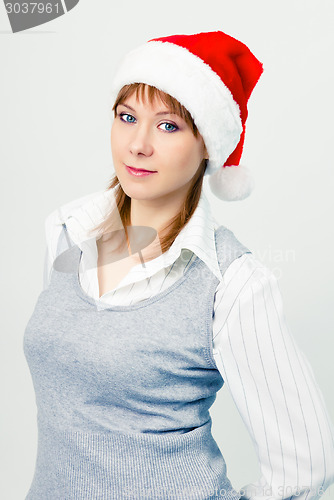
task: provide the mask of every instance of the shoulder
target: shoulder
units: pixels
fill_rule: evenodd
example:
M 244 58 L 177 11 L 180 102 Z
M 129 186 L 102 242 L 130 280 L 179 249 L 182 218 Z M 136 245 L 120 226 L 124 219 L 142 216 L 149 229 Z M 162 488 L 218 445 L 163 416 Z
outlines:
M 220 270 L 222 276 L 224 276 L 225 272 L 231 265 L 236 260 L 246 253 L 250 253 L 250 250 L 243 244 L 239 240 L 232 231 L 228 228 L 224 226 L 220 226 L 215 229 L 215 234 L 216 248 L 217 260 Z
M 222 331 L 222 327 L 230 316 L 233 310 L 235 313 L 235 317 L 239 317 L 241 306 L 246 312 L 251 316 L 255 303 L 257 307 L 263 307 L 267 301 L 271 301 L 274 295 L 277 305 L 282 302 L 276 278 L 273 272 L 265 264 L 260 261 L 251 253 L 245 253 L 233 260 L 227 268 L 217 285 L 214 296 L 214 303 L 213 310 L 215 318 L 215 325 L 219 325 L 219 332 Z
M 273 292 L 280 294 L 280 292 L 277 278 L 273 271 L 251 253 L 245 253 L 233 260 L 226 270 L 216 289 L 216 294 L 221 297 L 225 297 L 229 302 L 234 303 L 244 297 L 259 295 L 264 295 Z
M 47 227 L 53 224 L 61 224 L 73 211 L 81 206 L 88 201 L 104 191 L 100 190 L 78 198 L 76 198 L 63 204 L 59 206 L 54 210 L 46 216 L 45 223 Z
M 72 200 L 61 205 L 51 212 L 46 216 L 44 224 L 46 243 L 49 254 L 51 258 L 55 258 L 56 254 L 57 247 L 57 243 L 60 235 L 63 229 L 62 224 L 75 210 L 83 205 L 99 194 L 104 191 L 100 190 L 78 198 Z
M 255 257 L 253 253 L 249 252 L 250 253 L 245 253 L 231 263 L 227 269 L 223 277 L 223 280 L 226 284 L 232 281 L 238 282 L 244 284 L 248 283 L 252 283 L 257 280 L 263 278 L 267 277 L 274 276 L 273 271 L 262 262 Z
M 232 230 L 224 226 L 219 226 L 216 230 L 217 256 L 222 269 L 223 281 L 225 284 L 232 280 L 237 282 L 244 283 L 252 278 L 252 281 L 258 278 L 263 277 L 273 276 L 273 272 L 261 261 L 255 257 L 251 250 L 238 239 Z

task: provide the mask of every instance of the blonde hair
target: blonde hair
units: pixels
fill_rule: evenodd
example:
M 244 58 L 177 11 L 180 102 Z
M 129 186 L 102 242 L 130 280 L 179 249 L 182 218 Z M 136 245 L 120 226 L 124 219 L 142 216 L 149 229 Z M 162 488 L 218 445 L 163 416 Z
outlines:
M 131 226 L 131 199 L 123 190 L 116 174 L 110 180 L 107 190 L 114 189 L 115 202 L 115 206 L 100 224 L 91 229 L 90 233 L 97 231 L 103 235 L 110 232 L 110 237 L 103 236 L 103 241 L 109 240 L 116 237 L 116 232 L 118 238 L 125 233 L 121 238 L 120 244 L 117 248 L 118 252 L 126 244 L 130 250 L 127 226 Z M 177 236 L 190 219 L 198 205 L 202 189 L 203 179 L 207 163 L 207 159 L 203 159 L 197 173 L 194 177 L 180 210 L 178 214 L 169 221 L 158 233 L 159 239 L 159 248 L 163 254 L 169 249 Z M 122 103 L 136 91 L 136 98 L 144 99 L 145 89 L 147 86 L 147 95 L 150 103 L 152 104 L 156 98 L 160 99 L 171 111 L 183 118 L 190 127 L 196 139 L 199 133 L 192 117 L 186 108 L 170 95 L 152 86 L 142 83 L 133 83 L 122 87 L 118 94 L 112 109 L 116 118 L 116 106 Z M 120 217 L 124 231 L 112 231 L 117 225 Z

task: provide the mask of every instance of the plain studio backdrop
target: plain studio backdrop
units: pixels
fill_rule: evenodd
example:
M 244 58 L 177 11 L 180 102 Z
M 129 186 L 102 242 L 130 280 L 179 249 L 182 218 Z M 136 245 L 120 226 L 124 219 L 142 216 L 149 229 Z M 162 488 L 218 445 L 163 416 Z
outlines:
M 109 94 L 113 73 L 125 52 L 152 38 L 180 33 L 189 34 L 204 31 L 221 30 L 244 42 L 264 64 L 264 72 L 250 99 L 245 146 L 242 160 L 253 172 L 257 187 L 248 199 L 237 202 L 220 202 L 210 191 L 206 178 L 204 187 L 217 221 L 231 229 L 240 241 L 253 251 L 254 255 L 276 273 L 283 298 L 286 318 L 291 332 L 311 363 L 318 384 L 324 396 L 330 416 L 334 421 L 333 366 L 333 222 L 333 98 L 334 1 L 284 0 L 217 0 L 205 2 L 170 0 L 164 3 L 151 0 L 122 2 L 81 0 L 73 10 L 53 21 L 29 30 L 12 34 L 4 6 L 0 7 L 1 210 L 2 216 L 1 273 L 1 465 L 0 498 L 8 500 L 23 500 L 33 477 L 37 447 L 36 406 L 31 376 L 23 353 L 23 333 L 41 291 L 45 248 L 44 220 L 48 214 L 62 204 L 95 191 L 104 189 L 113 173 L 110 147 Z M 227 388 L 223 386 L 212 408 L 213 434 L 227 462 L 227 473 L 236 489 L 257 479 L 259 474 L 256 456 L 251 440 Z M 324 494 L 324 500 L 334 499 L 334 486 Z

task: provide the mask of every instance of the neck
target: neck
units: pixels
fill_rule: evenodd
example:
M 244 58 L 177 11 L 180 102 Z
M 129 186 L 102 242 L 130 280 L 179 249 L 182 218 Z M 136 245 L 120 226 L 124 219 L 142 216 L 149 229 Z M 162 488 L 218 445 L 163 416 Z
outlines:
M 131 226 L 148 226 L 153 228 L 159 233 L 171 219 L 178 214 L 182 206 L 184 198 L 178 198 L 175 197 L 167 202 L 161 199 L 157 200 L 143 200 L 131 199 Z

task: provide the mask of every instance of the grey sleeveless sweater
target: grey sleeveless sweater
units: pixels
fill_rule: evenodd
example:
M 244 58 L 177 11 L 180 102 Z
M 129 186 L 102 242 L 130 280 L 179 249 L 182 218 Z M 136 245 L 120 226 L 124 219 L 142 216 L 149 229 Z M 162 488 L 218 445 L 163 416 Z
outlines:
M 218 280 L 198 256 L 187 270 L 184 276 L 163 292 L 131 306 L 116 306 L 96 307 L 96 302 L 81 289 L 78 274 L 81 251 L 73 242 L 71 247 L 59 255 L 55 261 L 49 287 L 40 294 L 24 334 L 24 351 L 31 373 L 36 395 L 38 430 L 38 449 L 34 477 L 26 500 L 154 499 L 205 500 L 216 498 L 235 500 L 240 498 L 227 477 L 225 461 L 211 433 L 211 419 L 209 410 L 224 382 L 214 362 L 212 351 L 212 320 L 214 296 Z M 249 250 L 241 244 L 230 230 L 220 225 L 215 234 L 218 259 L 222 275 L 231 262 Z

